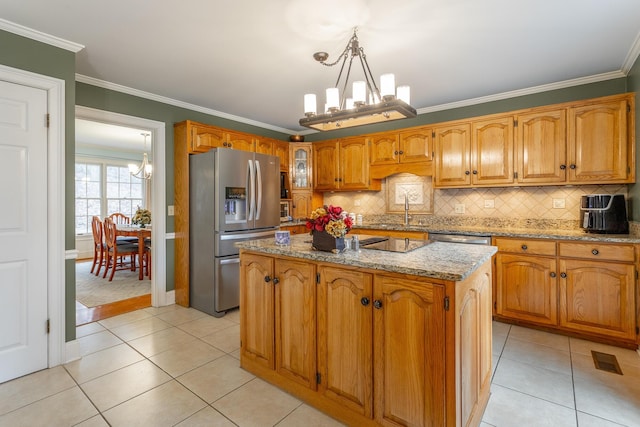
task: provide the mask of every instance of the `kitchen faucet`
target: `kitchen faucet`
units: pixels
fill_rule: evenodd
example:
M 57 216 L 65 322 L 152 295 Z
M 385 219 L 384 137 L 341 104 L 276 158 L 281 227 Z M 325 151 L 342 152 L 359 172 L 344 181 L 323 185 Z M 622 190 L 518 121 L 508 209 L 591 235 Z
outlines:
M 409 223 L 409 213 L 408 215 L 409 209 L 409 204 L 408 195 L 409 194 L 405 193 L 405 201 L 404 212 L 405 210 L 404 219 L 404 224 L 406 227 Z

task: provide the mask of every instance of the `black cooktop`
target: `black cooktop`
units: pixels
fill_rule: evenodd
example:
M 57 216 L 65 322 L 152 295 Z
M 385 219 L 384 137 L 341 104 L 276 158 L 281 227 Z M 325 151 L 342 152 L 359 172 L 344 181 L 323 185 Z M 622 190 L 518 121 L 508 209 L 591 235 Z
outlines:
M 404 238 L 382 237 L 370 237 L 360 241 L 360 247 L 364 249 L 369 249 L 393 252 L 408 252 L 427 245 L 431 243 L 429 240 L 420 240 Z

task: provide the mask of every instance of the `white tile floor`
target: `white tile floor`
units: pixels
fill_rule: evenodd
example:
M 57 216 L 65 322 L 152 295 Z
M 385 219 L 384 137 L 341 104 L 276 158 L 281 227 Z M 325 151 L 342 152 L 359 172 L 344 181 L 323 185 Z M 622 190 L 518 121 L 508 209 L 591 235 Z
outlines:
M 179 305 L 141 310 L 79 327 L 76 332 L 83 359 L 65 365 L 35 373 L 0 385 L 0 426 L 186 426 L 341 426 L 336 421 L 239 368 L 239 317 L 237 311 L 219 319 Z M 483 419 L 482 427 L 576 426 L 585 427 L 640 426 L 640 357 L 636 352 L 494 322 L 494 374 L 491 390 L 492 394 Z M 616 354 L 624 376 L 595 370 L 590 353 L 591 349 Z

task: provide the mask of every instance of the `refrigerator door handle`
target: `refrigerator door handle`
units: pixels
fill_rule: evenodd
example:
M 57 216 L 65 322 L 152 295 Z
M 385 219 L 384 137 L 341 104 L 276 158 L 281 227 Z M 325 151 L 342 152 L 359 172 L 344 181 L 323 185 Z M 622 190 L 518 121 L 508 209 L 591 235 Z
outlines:
M 255 160 L 256 177 L 257 185 L 257 193 L 256 210 L 255 219 L 258 220 L 260 219 L 260 216 L 262 204 L 262 178 L 260 164 L 259 160 Z
M 255 209 L 255 171 L 253 167 L 253 161 L 248 159 L 248 167 L 247 171 L 248 177 L 249 195 L 248 199 L 249 211 L 248 219 L 249 221 L 253 220 L 253 217 Z

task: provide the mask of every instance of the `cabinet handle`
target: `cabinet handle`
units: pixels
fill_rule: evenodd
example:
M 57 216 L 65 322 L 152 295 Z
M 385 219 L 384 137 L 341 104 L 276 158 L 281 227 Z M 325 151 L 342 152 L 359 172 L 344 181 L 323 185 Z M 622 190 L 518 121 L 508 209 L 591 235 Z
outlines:
M 470 175 L 470 171 L 465 171 L 465 175 Z
M 403 155 L 404 153 L 401 149 L 399 152 L 400 155 Z
M 599 253 L 600 252 L 596 249 L 594 249 L 591 251 L 593 255 L 598 255 Z
M 570 166 L 570 170 L 571 169 L 575 170 L 577 167 L 575 164 L 571 164 Z
M 334 178 L 334 181 L 337 182 L 339 181 L 338 178 Z
M 397 155 L 400 153 L 396 150 L 395 152 L 394 150 L 394 154 Z
M 475 175 L 479 174 L 478 173 L 477 170 L 474 170 L 473 173 Z
M 364 306 L 368 306 L 370 302 L 369 298 L 365 297 L 361 298 L 361 304 Z
M 562 170 L 566 170 L 566 165 L 562 164 L 561 166 L 560 164 L 560 169 Z
M 374 304 L 373 304 L 376 309 L 381 309 L 382 307 L 382 301 L 378 300 L 374 300 Z
M 527 250 L 528 248 L 526 244 L 523 244 L 521 247 L 522 250 Z
M 264 277 L 264 281 L 268 283 L 269 282 L 271 281 L 271 277 L 268 275 Z
M 566 278 L 567 276 L 565 272 L 564 272 L 560 274 L 561 278 Z
M 555 278 L 556 277 L 556 273 L 555 272 L 551 272 L 550 275 L 551 278 Z
M 279 283 L 279 279 L 276 277 L 274 278 L 273 279 L 273 284 L 276 285 Z

